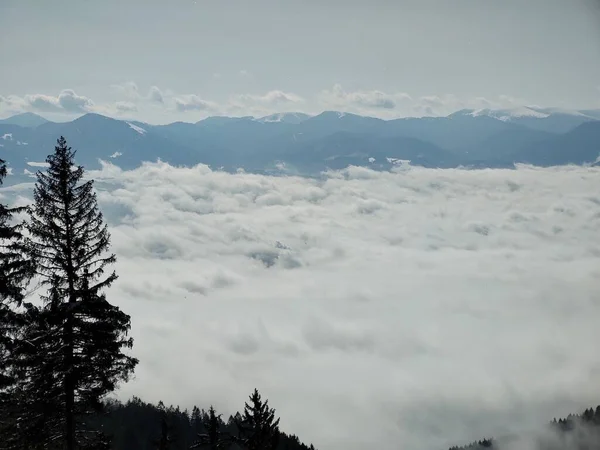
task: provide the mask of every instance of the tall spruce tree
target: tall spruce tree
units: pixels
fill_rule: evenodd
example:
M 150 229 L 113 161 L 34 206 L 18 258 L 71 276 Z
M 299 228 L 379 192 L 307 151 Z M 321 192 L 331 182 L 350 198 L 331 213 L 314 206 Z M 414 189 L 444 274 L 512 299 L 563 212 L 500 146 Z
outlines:
M 16 342 L 25 325 L 25 317 L 19 308 L 25 296 L 24 289 L 33 275 L 34 264 L 25 257 L 23 236 L 21 232 L 23 223 L 14 223 L 14 215 L 23 212 L 26 208 L 10 208 L 6 205 L 0 203 L 0 436 L 9 436 L 9 430 L 15 427 L 19 405 L 15 395 L 18 378 L 16 372 L 15 352 Z M 0 159 L 0 185 L 2 185 L 7 172 L 5 161 Z
M 33 264 L 25 258 L 23 251 L 23 237 L 21 232 L 23 227 L 23 223 L 13 223 L 14 215 L 25 211 L 25 207 L 10 208 L 6 205 L 0 203 L 0 299 L 3 303 L 10 302 L 20 303 L 24 297 L 24 287 L 33 275 Z M 0 158 L 0 186 L 2 185 L 7 173 L 6 162 Z
M 172 434 L 172 427 L 168 425 L 166 415 L 163 410 L 163 414 L 161 418 L 161 431 L 160 438 L 155 442 L 157 450 L 169 450 L 174 441 Z
M 241 419 L 236 420 L 236 424 L 239 432 L 238 443 L 244 448 L 248 450 L 275 450 L 277 447 L 280 433 L 278 428 L 280 419 L 275 419 L 275 410 L 268 407 L 268 400 L 262 401 L 261 396 L 256 388 L 250 397 L 250 404 L 245 403 L 244 413 Z
M 22 450 L 61 449 L 60 442 L 61 419 L 57 406 L 60 402 L 62 390 L 55 368 L 60 362 L 61 342 L 56 337 L 58 330 L 54 308 L 42 308 L 26 302 L 21 319 L 21 328 L 15 336 L 12 355 L 13 373 L 16 380 L 8 391 L 9 403 L 12 407 L 6 415 L 11 419 L 4 431 L 5 440 L 0 445 L 0 449 L 17 449 Z M 49 293 L 50 301 L 56 304 L 56 291 Z
M 198 434 L 198 438 L 189 449 L 205 448 L 209 450 L 224 450 L 230 448 L 233 442 L 232 436 L 228 433 L 221 430 L 224 425 L 221 414 L 217 415 L 215 410 L 212 405 L 208 412 L 202 418 L 202 422 L 205 432 Z
M 36 405 L 46 405 L 38 416 L 46 426 L 53 425 L 41 437 L 67 450 L 83 448 L 100 448 L 105 445 L 97 432 L 86 428 L 86 416 L 101 409 L 103 397 L 115 389 L 117 383 L 128 380 L 138 361 L 122 352 L 133 345 L 133 340 L 128 336 L 130 317 L 107 301 L 104 292 L 118 277 L 114 271 L 105 273 L 116 257 L 108 253 L 110 240 L 108 231 L 98 207 L 92 181 L 83 181 L 84 169 L 74 163 L 75 154 L 61 135 L 53 154 L 45 159 L 49 166 L 45 174 L 38 170 L 34 194 L 34 204 L 30 214 L 28 251 L 37 264 L 38 273 L 48 290 L 41 307 L 32 311 L 33 322 L 21 347 L 24 379 L 22 389 Z
M 24 250 L 24 241 L 22 233 L 23 223 L 13 223 L 14 215 L 25 211 L 25 207 L 11 208 L 4 204 L 0 203 L 0 358 L 6 357 L 5 351 L 11 335 L 15 330 L 17 316 L 14 306 L 19 306 L 24 298 L 24 289 L 34 273 L 34 266 L 31 260 L 27 259 Z M 7 168 L 4 160 L 0 159 L 0 187 L 7 174 Z M 6 368 L 5 364 L 0 366 L 0 391 L 2 388 L 2 368 Z

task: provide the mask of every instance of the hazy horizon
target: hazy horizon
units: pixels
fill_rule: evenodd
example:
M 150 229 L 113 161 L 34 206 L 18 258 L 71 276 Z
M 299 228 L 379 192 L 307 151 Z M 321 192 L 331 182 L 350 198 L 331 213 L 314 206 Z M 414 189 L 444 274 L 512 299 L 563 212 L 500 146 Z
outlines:
M 181 120 L 193 122 L 210 115 L 267 115 L 274 112 L 297 111 L 310 113 L 337 109 L 385 118 L 418 115 L 444 115 L 463 108 L 508 107 L 531 105 L 572 109 L 600 109 L 600 5 L 592 0 L 561 1 L 557 0 L 502 1 L 492 4 L 471 0 L 453 2 L 413 0 L 368 2 L 334 0 L 327 2 L 278 3 L 272 0 L 212 2 L 200 0 L 144 0 L 92 2 L 42 2 L 6 0 L 0 4 L 0 27 L 5 38 L 0 41 L 3 66 L 13 69 L 0 72 L 0 115 L 22 111 L 44 112 L 56 117 L 94 112 L 131 117 L 154 124 Z
M 352 114 L 360 116 L 387 120 L 435 117 L 447 117 L 462 111 L 475 114 L 490 111 L 506 112 L 508 113 L 513 112 L 515 117 L 526 116 L 528 114 L 522 112 L 527 110 L 536 111 L 542 111 L 547 113 L 580 114 L 586 115 L 583 111 L 588 112 L 600 112 L 600 107 L 592 109 L 580 110 L 551 107 L 541 107 L 530 105 L 523 105 L 504 108 L 465 108 L 452 111 L 442 115 L 412 115 L 393 117 L 379 117 L 376 115 L 362 114 L 340 110 L 323 110 L 312 113 L 307 113 L 299 111 L 288 111 L 284 112 L 278 111 L 263 115 L 235 115 L 219 114 L 211 115 L 202 118 L 197 121 L 189 120 L 177 120 L 173 122 L 146 122 L 135 116 L 122 116 L 105 111 L 99 112 L 91 111 L 72 116 L 58 115 L 42 112 L 26 111 L 6 114 L 4 115 L 0 114 L 0 120 L 6 119 L 25 114 L 33 114 L 51 122 L 64 123 L 72 121 L 89 114 L 96 114 L 117 120 L 145 123 L 149 125 L 166 125 L 178 122 L 189 123 L 194 123 L 214 117 L 248 118 L 259 119 L 266 118 L 272 116 L 291 114 L 303 114 L 309 117 L 314 117 L 324 113 L 332 112 L 344 114 Z M 592 119 L 597 120 L 598 115 L 588 116 Z

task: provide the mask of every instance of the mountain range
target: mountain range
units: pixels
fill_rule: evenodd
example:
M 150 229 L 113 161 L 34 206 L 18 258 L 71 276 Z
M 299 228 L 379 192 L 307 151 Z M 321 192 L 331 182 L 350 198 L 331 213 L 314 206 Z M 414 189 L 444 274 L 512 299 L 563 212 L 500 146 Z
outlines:
M 77 152 L 77 162 L 89 168 L 100 168 L 100 160 L 110 162 L 124 169 L 135 168 L 145 161 L 161 160 L 174 165 L 191 166 L 202 162 L 216 169 L 234 171 L 241 168 L 250 172 L 264 173 L 314 175 L 328 169 L 340 169 L 352 164 L 386 171 L 403 162 L 428 167 L 513 167 L 517 162 L 543 166 L 574 164 L 598 164 L 600 152 L 600 110 L 578 111 L 562 111 L 555 109 L 519 108 L 512 110 L 462 110 L 445 117 L 427 117 L 386 120 L 330 110 L 314 116 L 298 113 L 280 113 L 260 118 L 250 117 L 210 117 L 196 123 L 177 122 L 165 125 L 153 125 L 141 122 L 120 120 L 90 113 L 69 122 L 55 123 L 33 113 L 24 113 L 0 121 L 0 158 L 8 160 L 12 175 L 7 181 L 14 182 L 30 175 L 42 165 L 58 137 L 62 135 Z

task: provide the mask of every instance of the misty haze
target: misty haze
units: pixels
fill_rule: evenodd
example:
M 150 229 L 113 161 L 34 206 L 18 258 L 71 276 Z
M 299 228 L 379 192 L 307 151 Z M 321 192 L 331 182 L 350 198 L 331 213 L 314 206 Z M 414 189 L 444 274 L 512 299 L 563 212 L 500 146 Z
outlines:
M 100 2 L 7 0 L 0 4 L 0 123 L 0 450 L 341 450 L 386 449 L 421 450 L 579 450 L 600 448 L 600 51 L 600 4 L 591 0 L 508 0 L 491 4 L 473 0 L 340 1 L 138 0 Z

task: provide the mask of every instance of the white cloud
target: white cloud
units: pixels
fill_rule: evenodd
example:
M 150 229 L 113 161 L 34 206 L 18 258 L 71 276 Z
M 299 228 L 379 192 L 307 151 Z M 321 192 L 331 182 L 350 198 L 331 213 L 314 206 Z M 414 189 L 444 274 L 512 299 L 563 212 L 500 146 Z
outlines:
M 29 108 L 36 110 L 49 112 L 61 110 L 60 106 L 58 102 L 58 98 L 53 96 L 42 94 L 31 94 L 25 96 L 25 100 Z
M 158 103 L 164 103 L 164 93 L 156 86 L 151 86 L 146 95 L 142 95 L 138 86 L 134 81 L 130 81 L 119 84 L 114 84 L 110 87 L 119 94 L 124 96 L 131 101 L 148 101 Z
M 0 96 L 0 111 L 5 111 L 10 113 L 21 112 L 25 110 L 26 104 L 24 99 L 20 97 L 13 95 L 9 95 L 7 96 Z
M 107 297 L 132 315 L 135 354 L 141 359 L 135 380 L 123 387 L 120 396 L 138 395 L 149 401 L 162 400 L 185 407 L 213 404 L 227 414 L 240 408 L 252 388 L 259 388 L 282 417 L 282 427 L 325 450 L 404 447 L 413 450 L 444 448 L 508 430 L 518 431 L 590 405 L 597 394 L 600 266 L 600 197 L 594 194 L 600 169 L 576 167 L 476 171 L 409 168 L 393 173 L 378 173 L 359 167 L 331 173 L 320 180 L 213 172 L 204 166 L 184 169 L 161 164 L 150 164 L 126 173 L 111 165 L 89 175 L 97 179 L 101 206 L 111 226 L 113 249 L 118 257 L 119 279 Z
M 135 112 L 139 111 L 135 103 L 123 101 L 120 101 L 115 103 L 115 109 L 120 113 Z
M 250 72 L 248 70 L 244 69 L 241 69 L 239 73 L 241 77 L 246 77 L 250 76 Z
M 13 95 L 0 96 L 0 114 L 4 115 L 27 111 L 36 111 L 73 115 L 88 112 L 95 112 L 111 116 L 130 116 L 134 112 L 139 120 L 168 123 L 184 112 L 194 121 L 212 114 L 260 117 L 280 112 L 302 112 L 315 115 L 325 110 L 337 110 L 386 119 L 402 117 L 444 116 L 462 109 L 493 109 L 498 110 L 513 109 L 527 105 L 532 106 L 529 102 L 509 95 L 500 95 L 495 98 L 473 97 L 459 97 L 453 94 L 434 94 L 418 97 L 401 92 L 385 92 L 381 90 L 346 90 L 339 84 L 309 96 L 302 96 L 293 92 L 275 89 L 262 93 L 237 93 L 225 98 L 206 99 L 200 94 L 178 94 L 169 89 L 162 90 L 153 84 L 144 95 L 135 82 L 131 81 L 110 86 L 117 97 L 109 101 L 95 102 L 86 97 L 78 95 L 71 89 L 64 90 L 57 96 L 42 94 L 32 94 L 21 97 Z
M 95 103 L 90 99 L 86 97 L 78 95 L 71 89 L 64 89 L 57 97 L 43 94 L 35 94 L 27 95 L 23 98 L 29 108 L 35 110 L 49 112 L 63 111 L 71 113 L 82 113 L 92 111 Z
M 307 101 L 302 97 L 294 93 L 280 90 L 272 90 L 262 94 L 239 94 L 230 97 L 228 102 L 221 105 L 221 109 L 225 114 L 240 115 L 250 115 L 259 117 L 278 112 L 296 112 L 304 107 Z
M 136 82 L 128 82 L 110 87 L 130 100 L 97 103 L 86 97 L 77 95 L 73 90 L 67 89 L 57 96 L 42 94 L 32 94 L 21 97 L 13 95 L 0 97 L 0 116 L 6 116 L 26 111 L 45 112 L 51 120 L 64 116 L 72 117 L 87 112 L 93 112 L 113 117 L 125 117 L 157 123 L 168 123 L 179 119 L 184 112 L 186 120 L 195 121 L 210 115 L 249 116 L 260 117 L 276 113 L 301 112 L 313 115 L 331 109 L 387 119 L 402 117 L 445 116 L 462 109 L 508 111 L 512 115 L 526 110 L 527 101 L 507 95 L 500 95 L 493 99 L 481 97 L 460 98 L 453 94 L 431 95 L 413 98 L 404 93 L 386 93 L 382 91 L 345 91 L 338 83 L 331 89 L 306 98 L 292 92 L 272 90 L 263 94 L 249 93 L 232 95 L 227 99 L 218 101 L 208 100 L 196 94 L 178 94 L 168 89 L 164 91 L 152 85 L 146 95 L 141 94 Z
M 141 96 L 138 87 L 136 83 L 132 81 L 128 81 L 120 84 L 115 84 L 111 85 L 111 88 L 121 95 L 125 96 L 130 100 L 139 100 Z
M 57 96 L 45 94 L 28 94 L 22 97 L 14 95 L 3 97 L 4 101 L 0 102 L 0 113 L 4 114 L 7 113 L 12 114 L 30 111 L 38 113 L 46 113 L 51 117 L 68 116 L 72 117 L 89 112 L 111 115 L 118 115 L 127 112 L 136 112 L 135 105 L 131 102 L 102 103 L 98 104 L 91 99 L 85 96 L 79 95 L 72 89 L 64 89 Z
M 420 97 L 414 101 L 409 115 L 418 116 L 444 116 L 463 109 L 472 109 L 476 110 L 483 109 L 508 109 L 528 105 L 527 100 L 515 98 L 507 95 L 500 95 L 496 98 L 474 97 L 460 98 L 453 94 L 444 94 L 442 95 L 432 95 Z
M 290 93 L 279 90 L 272 90 L 263 95 L 245 94 L 241 94 L 234 98 L 234 101 L 239 101 L 244 104 L 250 105 L 257 104 L 268 106 L 282 105 L 292 103 L 300 103 L 305 102 L 303 98 L 293 93 Z
M 91 109 L 93 102 L 89 98 L 82 96 L 77 95 L 74 91 L 70 89 L 66 89 L 59 94 L 58 101 L 60 105 L 65 111 L 74 112 L 85 112 Z
M 215 103 L 203 99 L 197 95 L 193 94 L 179 96 L 174 99 L 176 110 L 180 112 L 195 111 L 207 111 L 214 110 L 218 107 Z
M 164 97 L 162 91 L 156 86 L 151 86 L 149 90 L 147 98 L 152 101 L 155 102 L 160 103 L 164 103 Z
M 386 119 L 399 117 L 444 116 L 462 109 L 501 109 L 527 105 L 527 101 L 506 95 L 500 95 L 494 99 L 480 97 L 470 97 L 460 98 L 453 94 L 429 95 L 418 97 L 413 97 L 406 93 L 387 93 L 379 90 L 363 91 L 347 91 L 339 84 L 335 84 L 332 89 L 322 91 L 318 96 L 319 103 L 327 109 L 336 109 L 354 113 L 379 117 Z
M 110 86 L 120 96 L 127 98 L 127 101 L 120 100 L 110 103 L 95 104 L 92 100 L 78 95 L 71 89 L 63 90 L 58 97 L 44 94 L 30 94 L 22 98 L 14 96 L 2 97 L 0 104 L 0 109 L 11 112 L 34 111 L 43 111 L 51 113 L 71 113 L 94 112 L 111 116 L 131 116 L 131 113 L 139 113 L 141 117 L 153 110 L 156 115 L 159 107 L 161 115 L 169 115 L 173 113 L 190 113 L 246 115 L 254 115 L 261 116 L 276 112 L 285 112 L 296 109 L 306 101 L 297 94 L 276 90 L 269 91 L 264 94 L 243 94 L 235 95 L 220 103 L 205 99 L 196 94 L 177 94 L 169 90 L 163 92 L 156 86 L 151 86 L 147 94 L 141 94 L 138 85 L 132 81 Z
M 321 102 L 328 108 L 341 109 L 351 111 L 380 110 L 392 110 L 396 108 L 398 103 L 411 100 L 411 97 L 405 93 L 388 94 L 378 90 L 346 92 L 340 84 L 335 84 L 331 90 L 326 90 L 322 91 L 319 97 Z

